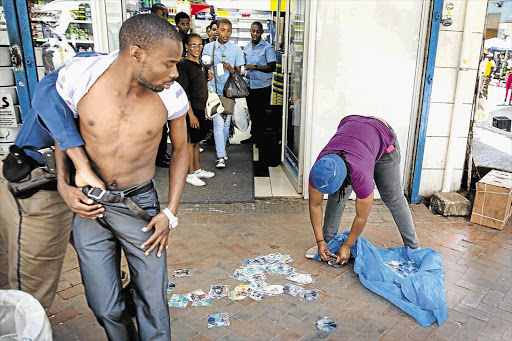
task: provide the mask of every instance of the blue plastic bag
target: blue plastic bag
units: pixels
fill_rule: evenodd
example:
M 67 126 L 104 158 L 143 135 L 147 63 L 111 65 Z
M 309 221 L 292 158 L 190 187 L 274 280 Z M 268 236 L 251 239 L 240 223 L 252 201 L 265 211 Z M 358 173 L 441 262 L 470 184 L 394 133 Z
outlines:
M 358 238 L 351 248 L 351 254 L 355 259 L 354 270 L 363 285 L 380 296 L 384 297 L 410 315 L 422 326 L 426 328 L 437 320 L 440 327 L 448 317 L 448 312 L 446 306 L 446 296 L 444 284 L 444 271 L 442 267 L 442 258 L 440 254 L 431 248 L 426 248 L 415 250 L 408 247 L 381 249 L 375 247 L 364 238 Z M 328 248 L 332 253 L 337 252 L 347 238 L 348 231 L 337 235 L 328 243 Z M 396 264 L 415 264 L 418 269 L 407 275 L 387 265 L 391 263 Z M 313 259 L 321 260 L 317 253 Z

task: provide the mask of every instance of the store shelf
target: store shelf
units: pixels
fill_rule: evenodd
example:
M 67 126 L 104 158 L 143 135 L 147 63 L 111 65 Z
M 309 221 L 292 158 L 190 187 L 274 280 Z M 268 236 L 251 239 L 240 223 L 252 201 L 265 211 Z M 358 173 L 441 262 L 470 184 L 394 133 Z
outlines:
M 74 43 L 83 44 L 94 44 L 94 41 L 88 40 L 68 40 L 68 42 L 74 44 Z
M 55 23 L 59 21 L 60 20 L 41 18 L 30 18 L 30 21 L 35 22 L 51 22 Z
M 71 20 L 70 23 L 79 23 L 92 24 L 92 21 L 88 20 Z

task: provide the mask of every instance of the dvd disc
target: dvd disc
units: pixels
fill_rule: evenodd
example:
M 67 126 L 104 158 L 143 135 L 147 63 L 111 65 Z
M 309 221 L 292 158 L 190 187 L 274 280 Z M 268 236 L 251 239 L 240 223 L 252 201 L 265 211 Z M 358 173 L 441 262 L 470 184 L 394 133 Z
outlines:
M 337 323 L 331 320 L 327 317 L 324 317 L 315 323 L 317 328 L 318 329 L 325 332 L 329 332 L 334 331 L 337 327 Z

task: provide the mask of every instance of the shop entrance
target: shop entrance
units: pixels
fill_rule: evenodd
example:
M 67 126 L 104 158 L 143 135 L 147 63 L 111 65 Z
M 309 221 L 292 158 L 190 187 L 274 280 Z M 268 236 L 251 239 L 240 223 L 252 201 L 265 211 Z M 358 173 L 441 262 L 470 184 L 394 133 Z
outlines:
M 303 138 L 304 134 L 302 114 L 301 108 L 303 107 L 305 91 L 304 83 L 305 66 L 307 65 L 305 61 L 305 43 L 306 22 L 308 17 L 308 7 L 305 1 L 295 0 L 287 1 L 286 12 L 286 22 L 284 42 L 283 68 L 284 70 L 284 88 L 283 115 L 284 119 L 283 130 L 283 165 L 285 172 L 297 192 L 302 194 L 302 183 L 304 163 L 303 150 Z

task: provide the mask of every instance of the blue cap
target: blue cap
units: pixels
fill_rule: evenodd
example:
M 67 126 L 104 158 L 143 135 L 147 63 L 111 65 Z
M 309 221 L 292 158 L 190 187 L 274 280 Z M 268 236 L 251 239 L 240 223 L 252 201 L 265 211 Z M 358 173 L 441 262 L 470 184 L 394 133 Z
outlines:
M 326 194 L 331 194 L 337 191 L 341 186 L 346 176 L 347 172 L 345 163 L 340 156 L 333 154 L 326 154 L 317 161 L 316 161 L 311 170 L 311 175 L 314 186 L 320 192 Z

